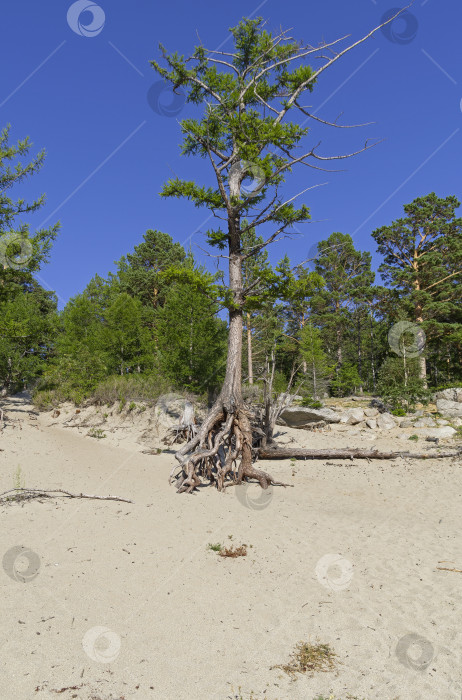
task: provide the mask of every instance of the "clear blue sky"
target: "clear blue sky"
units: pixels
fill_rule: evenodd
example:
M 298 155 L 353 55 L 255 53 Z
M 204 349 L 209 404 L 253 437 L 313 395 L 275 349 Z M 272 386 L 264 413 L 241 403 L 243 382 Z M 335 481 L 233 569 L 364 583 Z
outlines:
M 187 55 L 197 42 L 196 30 L 207 48 L 215 48 L 227 39 L 228 29 L 245 16 L 262 15 L 270 28 L 293 27 L 293 35 L 312 44 L 350 34 L 356 39 L 379 23 L 385 12 L 395 6 L 393 0 L 324 0 L 320 1 L 280 0 L 219 2 L 215 0 L 159 2 L 144 0 L 98 0 L 92 36 L 78 34 L 94 18 L 89 11 L 71 14 L 74 32 L 67 21 L 69 0 L 17 0 L 2 5 L 0 100 L 0 126 L 11 122 L 13 139 L 29 135 L 36 150 L 45 147 L 48 155 L 43 171 L 15 193 L 30 197 L 46 191 L 47 206 L 30 218 L 31 228 L 60 220 L 63 226 L 49 263 L 41 272 L 41 279 L 59 294 L 61 304 L 84 288 L 95 273 L 105 276 L 117 259 L 134 248 L 148 227 L 166 231 L 179 243 L 191 240 L 196 258 L 212 266 L 196 244 L 202 245 L 207 211 L 157 196 L 165 180 L 173 173 L 209 184 L 212 180 L 206 165 L 179 156 L 179 118 L 189 115 L 188 104 L 175 117 L 158 114 L 148 105 L 147 92 L 157 78 L 148 61 L 158 55 L 158 42 Z M 345 123 L 371 122 L 375 124 L 353 131 L 313 130 L 306 143 L 311 144 L 322 138 L 320 153 L 330 155 L 361 146 L 368 137 L 386 139 L 381 145 L 343 164 L 347 171 L 329 175 L 302 168 L 291 183 L 294 192 L 323 181 L 329 184 L 306 194 L 305 202 L 311 209 L 313 222 L 304 227 L 302 235 L 277 243 L 270 255 L 274 262 L 287 253 L 294 262 L 304 259 L 313 244 L 336 231 L 352 234 L 358 247 L 376 252 L 370 231 L 400 216 L 403 204 L 432 191 L 442 196 L 454 194 L 461 200 L 462 70 L 460 54 L 461 0 L 416 0 L 408 22 L 396 20 L 391 38 L 380 32 L 324 74 L 310 99 L 320 118 L 333 120 L 343 111 Z

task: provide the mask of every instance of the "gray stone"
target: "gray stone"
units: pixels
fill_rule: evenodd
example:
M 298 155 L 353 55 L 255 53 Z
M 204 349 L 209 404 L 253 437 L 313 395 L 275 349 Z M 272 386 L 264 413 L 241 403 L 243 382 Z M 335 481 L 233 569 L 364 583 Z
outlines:
M 434 394 L 434 398 L 437 402 L 437 400 L 445 400 L 454 402 L 458 403 L 462 403 L 462 388 L 450 388 L 441 391 Z
M 347 413 L 348 417 L 347 423 L 351 425 L 355 425 L 365 420 L 365 416 L 363 410 L 359 408 L 351 408 L 353 409 L 348 409 L 346 413 Z
M 379 411 L 375 408 L 367 408 L 364 410 L 364 414 L 369 418 L 373 418 L 376 417 L 379 413 Z
M 458 427 L 462 427 L 462 418 L 454 418 L 452 422 L 453 426 L 457 428 Z
M 449 417 L 462 417 L 462 403 L 447 400 L 443 399 L 438 399 L 436 403 L 438 412 L 444 416 Z
M 437 424 L 440 426 L 444 426 L 449 425 L 449 421 L 448 421 L 444 419 L 437 419 Z
M 386 407 L 384 403 L 384 402 L 377 398 L 373 398 L 370 403 L 370 407 L 373 408 L 377 408 L 379 412 L 386 412 Z
M 413 420 L 405 419 L 400 422 L 400 428 L 412 428 L 414 425 L 415 424 L 411 421 Z
M 377 427 L 377 421 L 373 418 L 369 418 L 366 420 L 366 424 L 370 429 L 375 430 Z
M 281 417 L 284 425 L 297 428 L 312 423 L 323 421 L 330 423 L 340 423 L 340 415 L 328 408 L 316 409 L 305 407 L 296 407 L 292 406 L 287 408 L 282 412 Z
M 377 425 L 379 429 L 384 430 L 389 430 L 396 427 L 395 421 L 392 415 L 388 413 L 382 413 L 377 418 Z
M 415 423 L 414 422 L 415 427 L 435 427 L 436 425 L 434 420 L 430 418 L 424 418 L 426 417 L 418 419 Z
M 424 437 L 428 437 L 442 439 L 452 438 L 455 435 L 456 431 L 455 429 L 449 426 L 445 426 L 438 428 L 430 429 L 419 431 Z

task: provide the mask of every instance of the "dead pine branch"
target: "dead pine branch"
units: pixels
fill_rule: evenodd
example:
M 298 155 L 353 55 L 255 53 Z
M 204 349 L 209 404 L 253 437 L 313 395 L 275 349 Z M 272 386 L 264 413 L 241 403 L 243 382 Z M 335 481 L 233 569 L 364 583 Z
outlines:
M 54 498 L 61 497 L 75 499 L 81 499 L 102 500 L 115 501 L 129 503 L 134 503 L 130 500 L 113 496 L 100 496 L 81 493 L 76 494 L 62 489 L 41 489 L 19 488 L 14 488 L 0 494 L 0 503 L 24 501 L 43 498 Z

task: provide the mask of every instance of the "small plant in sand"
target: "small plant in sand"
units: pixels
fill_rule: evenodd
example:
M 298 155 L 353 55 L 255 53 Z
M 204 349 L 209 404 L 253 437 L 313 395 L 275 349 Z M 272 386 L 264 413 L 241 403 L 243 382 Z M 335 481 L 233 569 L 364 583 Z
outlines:
M 133 401 L 131 401 L 128 407 L 128 412 L 129 412 L 133 411 L 136 407 L 136 403 Z
M 218 543 L 214 544 L 210 543 L 207 545 L 207 549 L 208 549 L 215 552 L 220 552 L 222 548 L 222 544 Z
M 206 548 L 219 554 L 219 556 L 229 558 L 235 558 L 243 556 L 247 556 L 247 545 L 243 544 L 239 546 L 233 547 L 235 546 L 225 547 L 220 543 L 213 544 L 209 543 Z M 229 536 L 231 540 L 233 535 Z
M 237 547 L 232 546 L 225 548 L 221 548 L 219 552 L 219 556 L 231 558 L 235 558 L 243 556 L 247 556 L 247 546 L 248 545 L 244 544 Z
M 25 482 L 20 465 L 18 465 L 13 477 L 14 488 L 17 489 L 23 489 L 25 486 Z
M 101 439 L 106 437 L 106 435 L 102 429 L 92 427 L 89 431 L 87 435 L 92 438 Z
M 308 673 L 312 675 L 317 672 L 326 672 L 335 670 L 337 663 L 337 655 L 328 644 L 323 644 L 319 643 L 313 644 L 306 642 L 299 642 L 292 653 L 288 663 L 272 666 L 271 669 L 280 669 L 287 673 L 294 681 L 297 678 L 296 673 L 304 674 Z
M 409 440 L 413 441 L 417 441 L 419 440 L 419 436 L 415 434 L 414 434 L 410 436 L 409 435 Z

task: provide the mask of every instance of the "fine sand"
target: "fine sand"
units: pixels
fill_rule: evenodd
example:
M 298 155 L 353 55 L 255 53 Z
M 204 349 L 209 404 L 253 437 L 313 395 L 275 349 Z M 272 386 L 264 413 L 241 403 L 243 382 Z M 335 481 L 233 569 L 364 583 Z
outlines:
M 294 488 L 277 488 L 264 494 L 257 484 L 228 489 L 224 495 L 209 487 L 193 495 L 179 495 L 167 484 L 174 454 L 143 455 L 143 446 L 127 427 L 123 438 L 95 440 L 54 421 L 50 414 L 33 415 L 25 397 L 3 402 L 8 419 L 0 437 L 0 492 L 12 488 L 21 480 L 28 487 L 51 488 L 131 499 L 132 504 L 111 501 L 54 499 L 1 505 L 0 555 L 4 558 L 1 573 L 0 700 L 27 700 L 47 698 L 166 700 L 288 699 L 313 700 L 319 695 L 344 700 L 350 695 L 369 700 L 460 700 L 462 693 L 462 573 L 437 570 L 437 566 L 462 569 L 462 466 L 460 460 L 313 462 L 261 462 L 261 466 Z M 318 433 L 279 428 L 280 443 L 317 447 L 348 446 L 427 450 L 429 443 L 403 443 L 393 431 L 369 441 L 364 433 L 341 427 Z M 298 641 L 327 643 L 339 654 L 337 671 L 292 679 L 272 665 L 284 664 Z M 247 544 L 248 556 L 226 560 L 207 548 L 208 543 Z

